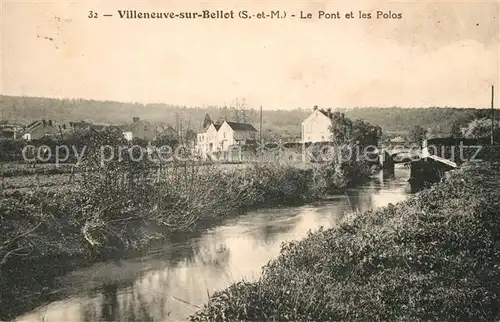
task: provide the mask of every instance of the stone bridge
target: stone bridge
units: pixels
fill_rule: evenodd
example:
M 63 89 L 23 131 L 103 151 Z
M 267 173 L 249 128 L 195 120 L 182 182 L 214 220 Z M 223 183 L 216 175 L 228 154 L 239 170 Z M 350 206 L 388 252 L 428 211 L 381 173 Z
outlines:
M 454 169 L 467 162 L 473 162 L 485 160 L 491 160 L 500 158 L 500 146 L 491 145 L 488 139 L 463 139 L 462 138 L 439 138 L 424 140 L 422 147 L 420 160 L 411 162 L 410 170 L 411 168 L 410 183 L 414 185 L 421 186 L 427 183 L 437 182 L 443 178 L 445 172 Z

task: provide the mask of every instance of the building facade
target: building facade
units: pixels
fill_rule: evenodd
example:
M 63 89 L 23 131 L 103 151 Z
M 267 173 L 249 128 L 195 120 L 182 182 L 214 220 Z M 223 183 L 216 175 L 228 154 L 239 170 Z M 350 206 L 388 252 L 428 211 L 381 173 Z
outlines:
M 139 139 L 151 142 L 155 140 L 157 135 L 156 127 L 147 121 L 142 120 L 138 117 L 134 117 L 132 123 L 128 125 L 122 127 L 122 134 L 126 140 L 131 141 L 134 139 Z
M 213 158 L 214 156 L 218 156 L 218 158 L 225 158 L 224 156 L 228 155 L 228 151 L 238 146 L 244 145 L 250 142 L 255 142 L 258 132 L 251 124 L 224 121 L 222 124 L 218 123 L 213 123 L 209 125 L 205 131 L 197 134 L 197 139 L 196 150 L 205 158 Z
M 325 111 L 319 109 L 315 106 L 312 113 L 301 123 L 301 137 L 302 143 L 332 142 L 333 138 L 333 135 L 330 129 L 332 121 L 331 120 L 331 110 Z
M 242 145 L 248 143 L 248 141 L 256 141 L 256 135 L 258 132 L 251 124 L 231 122 L 224 121 L 220 128 L 218 132 L 219 142 L 222 151 L 227 151 L 230 147 Z
M 53 120 L 38 120 L 40 121 L 35 121 L 28 125 L 24 131 L 22 137 L 25 140 L 37 140 L 47 136 L 54 136 L 61 132 L 60 130 Z

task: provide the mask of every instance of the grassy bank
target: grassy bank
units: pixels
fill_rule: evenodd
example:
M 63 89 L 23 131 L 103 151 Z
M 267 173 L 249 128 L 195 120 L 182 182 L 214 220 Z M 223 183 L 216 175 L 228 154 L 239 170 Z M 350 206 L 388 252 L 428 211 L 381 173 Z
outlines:
M 422 192 L 410 200 L 373 211 L 352 215 L 336 228 L 312 233 L 305 240 L 284 245 L 279 257 L 264 267 L 262 277 L 255 283 L 239 282 L 213 295 L 207 305 L 195 315 L 191 317 L 191 321 L 254 320 L 412 321 L 498 321 L 500 311 L 500 164 L 485 164 L 465 167 L 450 173 L 445 182 Z

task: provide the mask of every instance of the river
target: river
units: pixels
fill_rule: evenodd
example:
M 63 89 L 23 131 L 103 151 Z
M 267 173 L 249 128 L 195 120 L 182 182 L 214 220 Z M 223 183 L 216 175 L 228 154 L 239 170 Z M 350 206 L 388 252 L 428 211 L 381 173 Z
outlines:
M 166 250 L 137 259 L 99 263 L 87 268 L 73 271 L 59 280 L 53 291 L 58 294 L 61 300 L 55 301 L 17 318 L 16 321 L 42 321 L 49 322 L 72 321 L 175 321 L 184 320 L 206 302 L 209 294 L 241 279 L 252 280 L 258 278 L 262 266 L 279 255 L 281 242 L 304 238 L 309 230 L 316 230 L 321 226 L 327 228 L 335 226 L 344 215 L 355 210 L 364 211 L 404 200 L 408 196 L 405 189 L 410 172 L 403 168 L 396 168 L 393 176 L 375 175 L 371 181 L 342 195 L 333 197 L 329 200 L 300 207 L 271 209 L 254 211 L 227 221 L 198 237 L 178 245 L 172 245 Z

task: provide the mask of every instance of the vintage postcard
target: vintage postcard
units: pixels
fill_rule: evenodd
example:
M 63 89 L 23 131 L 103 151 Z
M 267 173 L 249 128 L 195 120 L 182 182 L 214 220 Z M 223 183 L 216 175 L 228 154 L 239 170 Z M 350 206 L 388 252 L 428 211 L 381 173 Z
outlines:
M 271 0 L 267 1 L 1 0 L 0 113 L 0 320 L 37 322 L 142 321 L 500 321 L 500 111 L 499 103 L 500 1 L 341 1 Z

